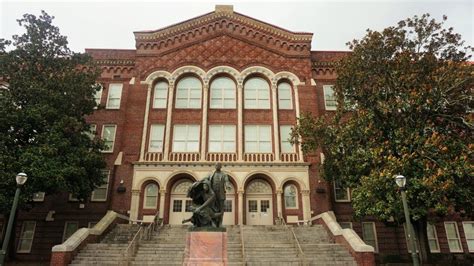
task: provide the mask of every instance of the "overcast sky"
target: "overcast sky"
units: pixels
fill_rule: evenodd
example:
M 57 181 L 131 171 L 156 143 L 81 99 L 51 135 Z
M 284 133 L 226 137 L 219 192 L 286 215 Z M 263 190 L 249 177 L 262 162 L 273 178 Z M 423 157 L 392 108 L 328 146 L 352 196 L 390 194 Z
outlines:
M 16 21 L 24 13 L 39 14 L 41 9 L 56 17 L 53 23 L 59 27 L 62 34 L 68 36 L 70 49 L 80 53 L 86 48 L 135 49 L 133 31 L 153 30 L 213 11 L 216 4 L 232 4 L 236 12 L 273 24 L 292 31 L 301 31 L 314 33 L 312 45 L 312 50 L 347 50 L 345 43 L 355 38 L 362 38 L 367 28 L 380 30 L 405 18 L 428 13 L 440 21 L 443 14 L 448 16 L 447 25 L 454 27 L 455 31 L 461 34 L 468 45 L 473 45 L 474 4 L 472 0 L 455 0 L 433 1 L 426 0 L 398 1 L 379 0 L 365 1 L 346 0 L 342 1 L 267 1 L 263 2 L 249 1 L 195 1 L 191 2 L 179 1 L 168 2 L 158 1 L 125 1 L 115 2 L 107 0 L 101 1 L 12 1 L 0 0 L 0 38 L 11 39 L 11 35 L 22 32 Z

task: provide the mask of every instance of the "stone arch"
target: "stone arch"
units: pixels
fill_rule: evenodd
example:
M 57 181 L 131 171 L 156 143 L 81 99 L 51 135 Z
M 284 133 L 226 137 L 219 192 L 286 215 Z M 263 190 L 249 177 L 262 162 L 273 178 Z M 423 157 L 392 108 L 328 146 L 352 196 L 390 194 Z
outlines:
M 220 74 L 226 74 L 228 75 L 235 80 L 237 84 L 240 76 L 240 74 L 235 68 L 228 66 L 218 66 L 211 69 L 206 73 L 206 77 L 208 80 L 212 80 L 213 77 Z
M 185 178 L 186 178 L 187 175 L 191 181 L 192 180 L 194 182 L 198 180 L 198 179 L 194 173 L 190 171 L 184 170 L 180 171 L 177 171 L 170 174 L 165 180 L 162 187 L 167 189 L 166 190 L 169 192 L 171 187 L 174 183 L 175 182 L 180 179 Z
M 245 69 L 241 72 L 241 76 L 243 80 L 244 80 L 248 77 L 255 74 L 265 76 L 266 79 L 270 82 L 272 81 L 275 75 L 271 70 L 265 67 L 261 66 L 252 66 Z
M 297 86 L 301 84 L 301 82 L 299 78 L 294 74 L 290 72 L 286 71 L 282 71 L 275 74 L 274 78 L 277 83 L 281 80 L 285 80 L 285 79 L 291 82 L 293 86 Z
M 139 205 L 138 215 L 138 219 L 144 219 L 144 216 L 153 216 L 155 215 L 157 210 L 159 210 L 160 202 L 160 196 L 159 194 L 162 187 L 161 186 L 158 179 L 157 179 L 153 177 L 151 178 L 147 178 L 143 179 L 140 183 L 141 183 L 139 187 L 140 192 Z M 145 208 L 145 201 L 146 191 L 147 187 L 152 184 L 156 185 L 158 190 L 156 202 L 156 206 L 153 208 Z M 160 210 L 160 212 L 162 211 L 164 210 Z
M 149 74 L 146 78 L 142 83 L 148 84 L 150 85 L 154 83 L 157 79 L 161 78 L 166 79 L 169 84 L 172 76 L 170 72 L 159 70 L 159 71 L 155 71 Z
M 264 224 L 268 225 L 274 223 L 274 219 L 278 213 L 277 209 L 276 184 L 273 176 L 268 173 L 264 173 L 261 171 L 256 171 L 251 174 L 245 177 L 243 182 L 244 194 L 243 219 L 246 224 Z M 262 193 L 251 193 L 251 189 L 255 187 L 249 187 L 255 184 L 258 188 L 257 182 L 261 182 L 263 181 L 268 185 L 270 190 Z M 262 211 L 262 207 L 265 202 L 266 207 L 264 212 L 268 214 L 268 210 L 270 210 L 272 214 L 268 215 L 261 216 Z M 261 213 L 255 216 L 256 213 Z M 255 209 L 252 210 L 250 206 Z
M 156 182 L 161 190 L 162 187 L 163 189 L 163 184 L 158 178 L 151 176 L 150 177 L 146 177 L 138 182 L 138 183 L 134 185 L 133 189 L 141 189 L 145 183 L 152 181 Z
M 172 194 L 174 187 L 180 183 L 185 182 L 187 180 L 191 182 L 195 182 L 197 180 L 194 174 L 188 171 L 180 171 L 178 172 L 172 173 L 167 179 L 165 183 L 166 187 L 165 205 L 164 210 L 168 210 L 163 213 L 164 223 L 166 224 L 170 223 L 170 213 L 172 206 L 171 202 Z
M 278 190 L 279 189 L 283 189 L 286 183 L 293 183 L 297 184 L 300 190 L 307 190 L 307 186 L 300 180 L 294 177 L 286 177 L 286 178 L 282 180 L 279 184 Z
M 259 176 L 261 176 L 269 182 L 273 189 L 274 190 L 278 189 L 277 188 L 277 184 L 279 184 L 279 183 L 275 177 L 270 173 L 266 171 L 260 171 L 262 170 L 258 171 L 253 171 L 249 173 L 242 179 L 241 184 L 239 184 L 239 189 L 245 189 L 246 185 L 252 180 L 258 177 Z
M 171 73 L 171 77 L 175 80 L 176 80 L 181 77 L 185 74 L 192 74 L 198 76 L 204 84 L 202 85 L 207 85 L 206 82 L 206 72 L 202 69 L 199 67 L 190 65 L 186 65 L 186 66 L 179 67 L 179 68 L 175 70 Z
M 286 222 L 287 223 L 294 223 L 298 220 L 302 220 L 304 218 L 303 211 L 303 191 L 307 190 L 302 182 L 295 178 L 289 177 L 282 181 L 281 186 L 281 192 L 280 196 L 282 197 L 281 200 L 282 215 Z M 286 190 L 290 186 L 296 187 L 296 195 L 293 195 L 296 197 L 295 206 L 287 206 Z

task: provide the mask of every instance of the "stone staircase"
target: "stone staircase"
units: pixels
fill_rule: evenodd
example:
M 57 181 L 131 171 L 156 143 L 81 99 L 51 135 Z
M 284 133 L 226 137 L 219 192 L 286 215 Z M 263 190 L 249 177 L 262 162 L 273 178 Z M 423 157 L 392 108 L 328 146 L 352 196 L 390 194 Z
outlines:
M 183 264 L 186 236 L 188 226 L 172 225 L 165 225 L 159 229 L 159 231 L 149 240 L 145 240 L 140 243 L 138 250 L 135 256 L 132 260 L 131 264 L 136 266 L 141 265 L 181 265 Z
M 90 243 L 76 255 L 70 265 L 75 266 L 98 265 L 113 265 L 117 266 L 121 262 L 122 258 L 121 254 L 127 247 L 129 242 L 133 237 L 140 227 L 138 225 L 122 224 L 117 224 L 115 228 L 104 237 L 100 243 Z
M 314 225 L 310 227 L 292 227 L 305 255 L 305 262 L 309 265 L 318 265 L 353 266 L 357 266 L 356 262 L 347 250 L 341 245 L 333 243 L 329 237 L 325 229 L 320 225 Z
M 243 265 L 243 260 L 242 249 L 241 240 L 240 227 L 238 226 L 226 226 L 227 232 L 227 247 L 228 265 Z

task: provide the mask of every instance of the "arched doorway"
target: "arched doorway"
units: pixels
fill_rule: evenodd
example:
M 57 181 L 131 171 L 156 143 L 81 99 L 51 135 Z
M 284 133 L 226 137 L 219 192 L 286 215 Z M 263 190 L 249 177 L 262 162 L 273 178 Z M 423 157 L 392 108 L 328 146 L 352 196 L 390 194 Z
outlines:
M 272 188 L 270 184 L 266 181 L 262 179 L 255 179 L 250 182 L 245 190 L 246 198 L 246 225 L 273 225 L 273 207 Z
M 231 189 L 227 191 L 226 192 L 226 199 L 224 207 L 224 215 L 222 224 L 225 225 L 235 225 L 235 188 L 233 184 L 230 185 Z
M 188 179 L 183 179 L 176 182 L 173 186 L 171 190 L 170 198 L 169 217 L 169 224 L 182 224 L 182 220 L 190 218 L 193 215 L 189 208 L 192 204 L 192 200 L 186 197 L 189 188 L 193 182 Z

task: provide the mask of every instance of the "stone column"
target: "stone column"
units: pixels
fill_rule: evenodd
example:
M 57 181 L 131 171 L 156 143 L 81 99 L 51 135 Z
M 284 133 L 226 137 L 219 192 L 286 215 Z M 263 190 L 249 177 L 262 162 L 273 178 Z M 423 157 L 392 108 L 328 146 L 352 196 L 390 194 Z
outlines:
M 239 81 L 237 87 L 237 109 L 238 115 L 237 134 L 237 161 L 243 161 L 243 86 L 241 81 Z
M 138 189 L 132 189 L 131 207 L 130 212 L 130 219 L 135 220 L 139 219 L 138 218 L 139 207 L 140 195 L 140 190 Z
M 143 124 L 142 137 L 141 144 L 139 161 L 144 161 L 145 150 L 146 140 L 148 125 L 148 119 L 150 107 L 151 93 L 152 83 L 148 84 L 147 92 L 147 96 L 145 106 L 144 120 Z
M 297 119 L 299 119 L 300 115 L 300 111 L 299 98 L 298 88 L 295 86 L 294 86 L 295 104 L 295 110 Z M 301 148 L 301 145 L 298 145 L 298 153 L 299 161 L 304 161 L 303 154 L 303 152 Z M 299 125 L 299 120 L 297 120 L 297 124 Z M 300 144 L 301 142 L 301 138 L 299 138 Z
M 283 217 L 282 206 L 282 196 L 283 192 L 281 188 L 277 189 L 275 195 L 276 193 L 277 205 L 277 216 L 279 217 Z
M 165 210 L 166 191 L 165 189 L 160 189 L 160 197 L 159 214 L 159 218 L 163 219 Z
M 168 94 L 167 105 L 167 111 L 166 122 L 165 131 L 164 148 L 163 161 L 167 161 L 169 160 L 169 156 L 171 139 L 171 127 L 172 111 L 173 107 L 174 91 L 174 82 L 173 80 L 169 80 Z
M 240 190 L 236 193 L 238 193 L 238 223 L 239 225 L 243 225 L 244 206 L 244 199 L 243 201 L 244 191 L 242 190 Z
M 279 132 L 278 111 L 277 91 L 277 87 L 276 83 L 273 83 L 271 88 L 272 96 L 272 104 L 273 124 L 273 131 L 274 147 L 275 157 L 274 161 L 278 161 L 277 162 L 281 161 L 280 156 L 280 149 Z
M 305 220 L 305 221 L 310 219 L 311 218 L 310 199 L 310 190 L 302 190 L 301 192 L 302 198 L 303 220 Z
M 206 159 L 206 152 L 207 142 L 206 144 L 207 136 L 207 123 L 208 103 L 208 96 L 209 84 L 207 80 L 204 80 L 202 102 L 203 100 L 202 109 L 202 115 L 201 136 L 201 141 L 200 146 L 201 148 L 200 161 L 205 161 Z

